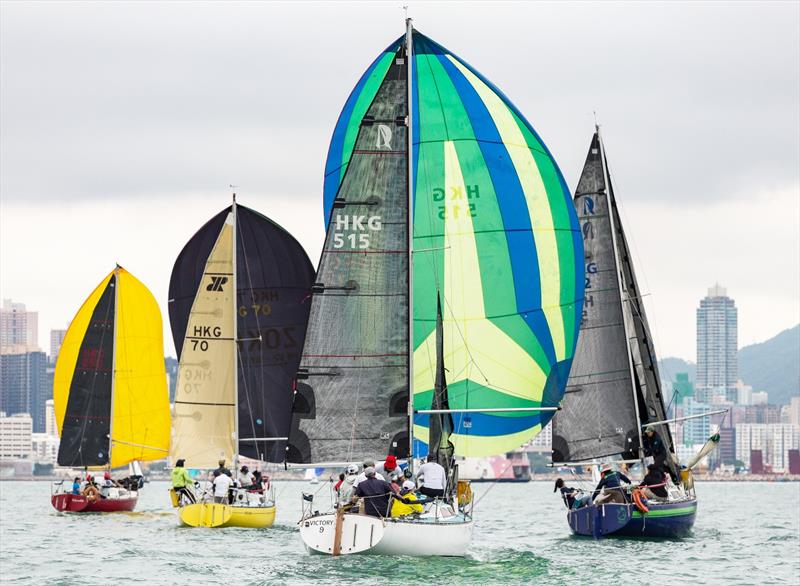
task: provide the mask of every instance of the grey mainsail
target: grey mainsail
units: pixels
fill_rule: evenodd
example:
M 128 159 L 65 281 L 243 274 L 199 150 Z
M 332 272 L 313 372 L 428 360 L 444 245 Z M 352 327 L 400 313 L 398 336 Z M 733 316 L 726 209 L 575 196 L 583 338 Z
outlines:
M 324 247 L 312 295 L 310 316 L 294 400 L 292 425 L 286 458 L 289 463 L 307 463 L 361 460 L 383 454 L 406 457 L 409 443 L 408 392 L 408 324 L 408 152 L 406 118 L 408 113 L 405 48 L 400 47 L 381 86 L 361 122 L 354 149 L 331 211 Z
M 630 360 L 627 348 L 624 312 L 617 270 L 613 229 L 609 212 L 613 205 L 613 197 L 610 193 L 599 135 L 595 132 L 575 194 L 574 201 L 583 234 L 586 274 L 584 307 L 576 351 L 560 412 L 553 419 L 552 459 L 554 463 L 575 462 L 636 452 L 640 444 Z

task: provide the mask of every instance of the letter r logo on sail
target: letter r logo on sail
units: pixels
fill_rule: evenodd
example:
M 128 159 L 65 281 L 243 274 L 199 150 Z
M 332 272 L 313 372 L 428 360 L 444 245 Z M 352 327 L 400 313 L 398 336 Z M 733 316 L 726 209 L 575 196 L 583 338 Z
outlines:
M 222 285 L 228 282 L 228 278 L 223 276 L 211 276 L 211 283 L 207 286 L 206 291 L 223 291 Z
M 378 126 L 378 138 L 376 146 L 378 148 L 386 148 L 391 149 L 392 131 L 390 127 L 386 125 L 380 124 Z

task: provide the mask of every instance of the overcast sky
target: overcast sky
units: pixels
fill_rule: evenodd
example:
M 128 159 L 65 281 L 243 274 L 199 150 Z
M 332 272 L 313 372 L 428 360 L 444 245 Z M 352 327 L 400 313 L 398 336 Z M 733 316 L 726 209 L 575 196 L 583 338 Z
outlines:
M 368 3 L 154 3 L 67 3 L 0 3 L 0 294 L 40 312 L 40 345 L 49 350 L 49 329 L 65 327 L 93 287 L 119 262 L 150 287 L 166 315 L 168 279 L 177 253 L 199 226 L 230 202 L 229 184 L 238 185 L 239 201 L 268 215 L 296 235 L 316 264 L 324 235 L 321 196 L 324 161 L 332 129 L 345 100 L 361 73 L 384 47 L 404 32 L 402 2 Z M 695 359 L 695 306 L 715 281 L 727 287 L 739 310 L 739 345 L 761 341 L 800 321 L 800 2 L 627 3 L 407 3 L 417 28 L 461 56 L 501 88 L 535 127 L 556 158 L 571 188 L 576 185 L 593 129 L 593 110 L 601 123 L 613 177 L 648 304 L 659 355 Z M 167 354 L 175 354 L 169 334 L 165 336 Z

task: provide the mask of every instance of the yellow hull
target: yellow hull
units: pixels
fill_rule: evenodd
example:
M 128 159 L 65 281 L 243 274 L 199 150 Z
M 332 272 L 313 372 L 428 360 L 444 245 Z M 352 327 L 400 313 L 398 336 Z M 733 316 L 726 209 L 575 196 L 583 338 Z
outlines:
M 273 526 L 276 510 L 276 506 L 266 507 L 245 507 L 216 503 L 196 503 L 179 508 L 178 513 L 181 524 L 193 527 L 232 527 L 263 528 Z

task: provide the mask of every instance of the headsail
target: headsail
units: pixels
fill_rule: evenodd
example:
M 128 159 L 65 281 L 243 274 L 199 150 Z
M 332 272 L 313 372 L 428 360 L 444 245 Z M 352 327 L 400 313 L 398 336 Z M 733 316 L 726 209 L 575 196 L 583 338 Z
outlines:
M 455 409 L 556 407 L 562 396 L 573 354 L 578 324 L 576 315 L 581 306 L 583 262 L 580 233 L 568 191 L 556 163 L 532 127 L 502 93 L 463 60 L 415 30 L 412 81 L 413 108 L 414 230 L 413 291 L 414 405 L 421 408 L 431 404 L 435 378 L 436 292 L 442 292 L 450 407 Z M 372 102 L 388 72 L 392 54 L 404 43 L 401 38 L 375 61 L 351 94 L 335 129 L 326 165 L 325 210 L 329 218 L 334 200 L 356 157 L 354 142 L 364 105 Z M 489 455 L 516 448 L 534 436 L 551 417 L 551 412 L 466 413 L 455 416 L 453 442 L 460 455 Z M 414 438 L 428 442 L 428 415 L 416 416 Z
M 283 461 L 285 442 L 272 439 L 288 436 L 292 395 L 291 383 L 296 373 L 305 332 L 309 305 L 307 299 L 313 278 L 313 268 L 300 244 L 287 232 L 264 216 L 244 206 L 236 205 L 223 210 L 203 226 L 186 245 L 176 261 L 170 283 L 170 319 L 175 346 L 180 360 L 178 389 L 176 395 L 176 440 L 173 457 L 185 457 L 191 467 L 214 467 L 219 457 L 231 461 L 236 454 L 267 461 Z M 235 300 L 232 292 L 236 282 Z
M 160 311 L 154 298 L 145 286 L 123 268 L 117 267 L 94 290 L 71 322 L 60 351 L 54 377 L 54 407 L 61 440 L 58 457 L 58 465 L 75 467 L 120 466 L 136 460 L 156 460 L 166 457 L 169 444 L 170 415 L 163 352 L 163 342 Z
M 634 394 L 614 247 L 609 203 L 610 199 L 599 137 L 595 133 L 575 194 L 575 206 L 582 228 L 586 267 L 584 307 L 577 347 L 562 408 L 553 421 L 553 463 L 580 461 L 638 451 L 639 437 L 637 418 L 633 399 Z
M 286 456 L 289 462 L 302 463 L 365 459 L 391 453 L 404 458 L 408 452 L 408 343 L 407 148 L 406 121 L 407 111 L 406 59 L 403 48 L 398 45 L 384 61 L 383 77 L 357 124 L 348 163 L 330 210 L 331 215 L 316 280 L 294 404 L 294 419 Z

